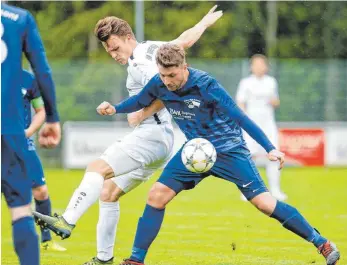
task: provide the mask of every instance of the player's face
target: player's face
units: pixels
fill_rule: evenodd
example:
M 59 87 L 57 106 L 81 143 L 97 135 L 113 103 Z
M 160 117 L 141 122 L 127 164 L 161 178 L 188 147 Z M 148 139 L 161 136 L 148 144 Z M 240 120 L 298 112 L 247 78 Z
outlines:
M 262 58 L 254 58 L 251 65 L 251 70 L 253 74 L 260 77 L 266 74 L 268 70 L 268 67 L 266 61 Z
M 175 66 L 167 68 L 163 67 L 164 66 L 158 65 L 158 66 L 160 77 L 163 82 L 167 88 L 168 90 L 173 91 L 177 90 L 183 86 L 186 80 L 186 76 L 185 74 L 187 70 L 187 66 L 188 65 L 184 64 L 180 66 Z
M 132 39 L 130 35 L 128 34 L 129 35 L 118 37 L 120 36 L 115 35 L 111 35 L 107 41 L 102 43 L 106 51 L 110 54 L 112 58 L 118 62 L 118 63 L 123 65 L 127 64 L 128 60 L 131 55 L 133 51 L 133 49 L 131 45 L 130 44 L 131 39 Z

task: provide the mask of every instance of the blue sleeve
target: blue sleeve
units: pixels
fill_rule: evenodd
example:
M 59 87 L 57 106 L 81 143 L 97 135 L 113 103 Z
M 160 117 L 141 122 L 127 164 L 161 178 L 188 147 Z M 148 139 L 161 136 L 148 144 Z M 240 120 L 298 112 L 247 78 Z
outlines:
M 45 104 L 46 116 L 47 122 L 55 122 L 59 121 L 59 117 L 56 102 L 55 85 L 53 81 L 51 70 L 47 60 L 45 50 L 34 19 L 30 13 L 28 13 L 27 26 L 27 30 L 24 39 L 23 51 L 28 59 L 35 74 L 35 76 Z
M 137 111 L 147 106 L 148 106 L 157 98 L 155 90 L 157 85 L 156 76 L 154 76 L 147 84 L 138 94 L 131 97 L 115 105 L 116 113 L 129 113 Z
M 33 78 L 33 80 L 30 90 L 31 90 L 31 94 L 33 99 L 36 98 L 41 97 L 41 95 L 38 85 L 35 78 L 34 80 Z
M 213 104 L 224 112 L 228 114 L 230 118 L 237 122 L 240 126 L 242 128 L 255 140 L 268 152 L 269 152 L 275 148 L 263 131 L 241 110 L 227 92 L 217 81 L 213 80 L 211 84 L 210 83 L 210 88 L 208 92 L 210 98 Z

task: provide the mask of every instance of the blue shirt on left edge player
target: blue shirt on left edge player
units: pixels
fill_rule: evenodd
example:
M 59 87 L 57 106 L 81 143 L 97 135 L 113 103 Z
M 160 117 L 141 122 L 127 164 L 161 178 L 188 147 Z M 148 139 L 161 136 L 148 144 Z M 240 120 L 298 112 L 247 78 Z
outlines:
M 205 72 L 192 68 L 188 68 L 189 74 L 186 84 L 181 88 L 175 91 L 169 91 L 161 80 L 158 74 L 153 77 L 139 94 L 131 97 L 115 106 L 117 113 L 127 113 L 136 111 L 151 104 L 157 98 L 163 101 L 164 104 L 188 140 L 199 137 L 205 138 L 211 142 L 219 152 L 226 152 L 231 151 L 237 147 L 245 144 L 242 134 L 241 127 L 264 148 L 268 153 L 275 148 L 263 132 L 236 104 L 227 92 L 218 81 Z
M 47 122 L 58 122 L 59 118 L 55 101 L 55 88 L 50 68 L 47 61 L 44 48 L 34 19 L 28 11 L 2 3 L 1 6 L 1 61 L 2 65 L 1 70 L 1 134 L 23 134 L 25 128 L 24 124 L 23 107 L 24 109 L 21 89 L 22 85 L 22 57 L 23 51 L 29 62 L 33 70 L 45 103 L 46 117 Z

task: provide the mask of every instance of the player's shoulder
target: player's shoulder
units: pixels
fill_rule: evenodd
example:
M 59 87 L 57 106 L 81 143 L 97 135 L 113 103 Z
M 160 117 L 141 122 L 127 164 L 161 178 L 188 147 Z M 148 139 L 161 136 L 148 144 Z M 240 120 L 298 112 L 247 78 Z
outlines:
M 244 84 L 251 82 L 255 80 L 255 79 L 254 75 L 248 75 L 250 76 L 243 77 L 240 81 L 240 83 L 246 83 Z
M 201 89 L 206 89 L 208 90 L 211 86 L 211 84 L 218 83 L 218 81 L 212 76 L 208 73 L 204 71 L 190 67 L 188 68 L 190 73 L 189 81 L 191 85 L 192 86 L 196 85 Z
M 141 63 L 151 62 L 155 62 L 155 55 L 158 48 L 166 42 L 156 41 L 143 41 L 137 45 L 133 53 L 133 59 L 136 61 L 143 62 Z
M 188 68 L 191 75 L 191 78 L 195 80 L 193 81 L 200 82 L 207 82 L 205 81 L 214 79 L 210 74 L 202 70 L 190 67 Z
M 28 19 L 32 17 L 31 13 L 28 11 L 24 9 L 6 4 L 2 4 L 1 7 L 1 19 L 8 22 L 16 24 L 25 24 Z
M 270 75 L 265 75 L 264 78 L 265 78 L 267 82 L 273 83 L 277 83 L 277 82 L 276 78 Z

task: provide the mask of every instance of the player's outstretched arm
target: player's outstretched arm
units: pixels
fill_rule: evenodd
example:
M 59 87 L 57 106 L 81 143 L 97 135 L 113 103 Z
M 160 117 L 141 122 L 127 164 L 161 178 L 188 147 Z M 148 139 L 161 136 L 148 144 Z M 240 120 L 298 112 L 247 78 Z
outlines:
M 172 41 L 174 43 L 178 45 L 179 45 L 185 49 L 189 48 L 199 39 L 206 29 L 215 23 L 218 19 L 222 17 L 223 13 L 223 11 L 215 11 L 217 7 L 217 5 L 216 5 L 202 18 L 203 19 L 199 22 L 193 27 L 185 31 L 176 39 Z
M 284 160 L 284 154 L 275 148 L 268 138 L 259 126 L 255 123 L 241 110 L 227 93 L 225 90 L 218 86 L 213 92 L 213 88 L 210 93 L 213 97 L 217 103 L 219 107 L 225 111 L 235 121 L 258 143 L 268 152 L 268 156 L 269 160 L 274 161 L 279 161 L 280 163 L 279 169 L 283 168 Z
M 128 122 L 131 127 L 134 127 L 138 125 L 143 121 L 148 118 L 152 116 L 156 113 L 163 109 L 165 107 L 162 101 L 158 99 L 157 99 L 149 106 L 142 109 L 136 112 L 128 114 Z

